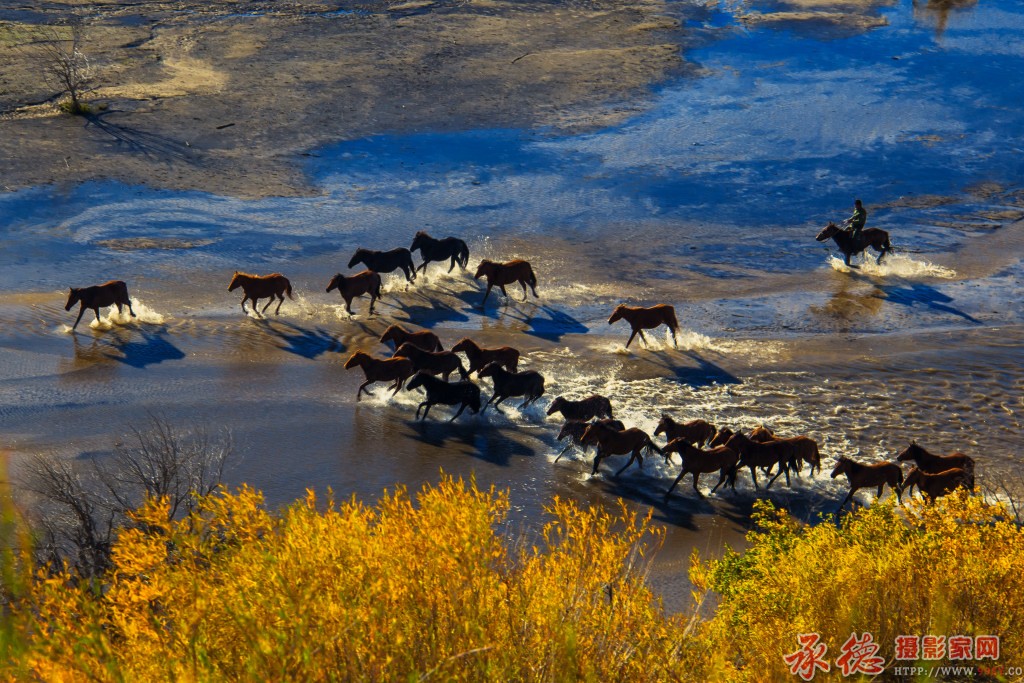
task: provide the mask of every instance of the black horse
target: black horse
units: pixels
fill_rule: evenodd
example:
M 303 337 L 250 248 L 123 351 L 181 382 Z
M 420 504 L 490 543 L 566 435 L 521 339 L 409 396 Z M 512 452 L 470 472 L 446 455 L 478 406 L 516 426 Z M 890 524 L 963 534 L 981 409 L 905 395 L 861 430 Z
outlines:
M 399 269 L 403 271 L 408 282 L 415 281 L 415 268 L 410 250 L 405 248 L 398 248 L 387 251 L 378 251 L 360 248 L 355 252 L 348 265 L 349 269 L 361 262 L 370 270 L 380 273 L 389 273 Z
M 436 404 L 455 405 L 460 405 L 459 409 L 449 421 L 454 421 L 468 406 L 474 414 L 481 411 L 481 391 L 477 385 L 469 381 L 461 381 L 450 383 L 423 372 L 418 372 L 408 383 L 405 389 L 410 390 L 422 387 L 426 389 L 426 399 L 417 408 L 416 417 L 419 418 L 420 410 L 425 408 L 421 419 L 425 419 L 431 407 Z
M 441 239 L 435 239 L 424 231 L 418 231 L 415 236 L 410 248 L 411 252 L 419 249 L 424 262 L 417 269 L 423 273 L 429 262 L 442 262 L 446 259 L 450 259 L 450 266 L 447 272 L 451 273 L 457 263 L 463 270 L 468 266 L 469 252 L 468 247 L 463 240 L 453 237 L 448 237 Z
M 833 222 L 830 221 L 826 226 L 816 237 L 817 241 L 822 242 L 830 238 L 834 239 L 838 247 L 844 256 L 844 261 L 847 266 L 855 267 L 850 265 L 850 256 L 864 252 L 869 246 L 879 252 L 876 263 L 880 264 L 885 255 L 893 251 L 888 232 L 877 228 L 870 228 L 862 231 L 859 239 L 854 239 L 852 235 Z

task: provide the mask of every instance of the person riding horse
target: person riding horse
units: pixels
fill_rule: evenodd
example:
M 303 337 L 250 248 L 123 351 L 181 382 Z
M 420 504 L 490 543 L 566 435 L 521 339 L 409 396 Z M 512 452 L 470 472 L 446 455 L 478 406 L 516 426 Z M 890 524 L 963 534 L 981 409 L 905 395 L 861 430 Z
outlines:
M 862 204 L 861 199 L 856 199 L 854 205 L 854 213 L 844 223 L 848 225 L 848 230 L 852 238 L 858 243 L 861 241 L 861 233 L 866 223 L 867 213 Z

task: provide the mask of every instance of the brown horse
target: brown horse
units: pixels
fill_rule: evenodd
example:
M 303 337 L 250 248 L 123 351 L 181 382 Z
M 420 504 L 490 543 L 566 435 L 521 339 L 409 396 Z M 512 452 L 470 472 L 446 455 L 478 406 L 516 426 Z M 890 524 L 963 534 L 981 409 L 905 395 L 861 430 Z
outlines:
M 500 263 L 485 259 L 480 262 L 474 278 L 486 277 L 488 283 L 484 298 L 481 303 L 482 308 L 492 288 L 498 286 L 503 296 L 508 297 L 505 286 L 512 283 L 517 282 L 522 286 L 524 293 L 524 302 L 527 298 L 527 284 L 532 291 L 535 298 L 539 298 L 536 291 L 537 279 L 529 262 L 522 260 L 513 260 L 508 262 Z
M 699 496 L 704 497 L 698 488 L 700 474 L 706 473 L 719 472 L 719 479 L 712 490 L 713 494 L 736 467 L 739 460 L 738 453 L 727 447 L 721 446 L 708 450 L 701 450 L 693 446 L 685 439 L 681 438 L 672 441 L 663 448 L 665 453 L 678 452 L 682 460 L 682 470 L 678 476 L 665 494 L 666 500 L 672 491 L 688 472 L 693 474 L 693 487 Z
M 662 449 L 657 446 L 645 432 L 637 428 L 617 430 L 599 422 L 590 424 L 584 432 L 580 440 L 581 445 L 588 446 L 594 444 L 598 446 L 593 466 L 592 474 L 596 474 L 601 460 L 610 455 L 632 454 L 630 458 L 624 466 L 616 472 L 614 476 L 618 476 L 634 462 L 638 461 L 638 466 L 642 471 L 643 465 L 641 450 L 652 450 L 663 455 Z
M 407 358 L 375 359 L 364 352 L 358 351 L 353 354 L 344 365 L 346 370 L 358 366 L 362 367 L 366 380 L 359 388 L 357 392 L 357 402 L 363 392 L 372 396 L 371 392 L 366 388 L 370 383 L 387 381 L 394 382 L 393 395 L 399 391 L 404 383 L 414 372 L 412 361 Z
M 846 474 L 849 482 L 850 491 L 837 510 L 841 510 L 857 490 L 865 488 L 877 487 L 876 497 L 882 496 L 883 486 L 888 485 L 895 492 L 900 503 L 902 492 L 905 488 L 903 474 L 899 465 L 885 462 L 868 464 L 859 463 L 843 456 L 838 461 L 831 474 L 831 478 L 835 478 L 842 474 Z
M 760 443 L 777 440 L 777 438 L 772 431 L 763 425 L 759 425 L 752 430 L 749 438 L 753 441 Z
M 570 441 L 562 450 L 556 458 L 555 463 L 559 460 L 564 453 L 574 445 L 578 445 L 582 446 L 581 441 L 583 434 L 591 423 L 583 420 L 573 419 L 567 419 L 558 433 L 557 440 L 561 441 L 568 436 Z M 616 430 L 620 431 L 625 429 L 625 425 L 618 419 L 605 418 L 597 421 Z
M 948 455 L 934 455 L 913 441 L 910 445 L 897 456 L 897 462 L 914 461 L 918 468 L 924 473 L 933 474 L 956 468 L 960 468 L 969 474 L 971 478 L 971 485 L 973 489 L 974 479 L 975 461 L 970 457 L 960 452 L 956 452 Z
M 441 351 L 437 352 L 427 351 L 411 343 L 407 342 L 400 345 L 394 353 L 394 357 L 404 357 L 412 361 L 415 371 L 422 371 L 432 375 L 443 375 L 446 382 L 453 372 L 458 372 L 463 380 L 468 379 L 468 373 L 463 366 L 460 357 L 451 351 Z
M 235 271 L 228 288 L 229 293 L 240 286 L 245 296 L 241 302 L 242 310 L 247 313 L 245 305 L 246 301 L 251 299 L 253 303 L 253 311 L 261 316 L 273 302 L 275 297 L 279 299 L 275 314 L 277 315 L 286 295 L 293 299 L 291 286 L 289 280 L 280 273 L 275 273 L 263 276 L 254 275 Z M 257 311 L 258 301 L 261 297 L 270 299 L 261 312 Z
M 684 423 L 678 423 L 669 415 L 663 414 L 654 432 L 655 436 L 665 433 L 667 442 L 682 438 L 694 446 L 700 446 L 712 440 L 717 431 L 715 426 L 701 419 L 697 419 Z
M 595 394 L 580 400 L 575 401 L 559 396 L 554 399 L 547 410 L 547 416 L 560 411 L 564 418 L 568 420 L 580 420 L 585 421 L 596 417 L 607 418 L 613 418 L 611 403 L 609 399 L 603 396 Z
M 520 353 L 517 349 L 507 346 L 492 348 L 482 348 L 469 338 L 463 338 L 456 345 L 452 347 L 452 351 L 465 353 L 469 363 L 468 373 L 477 372 L 491 362 L 497 362 L 509 371 L 513 373 L 517 372 L 518 363 L 520 358 Z
M 386 328 L 379 340 L 382 344 L 393 340 L 396 349 L 404 343 L 410 343 L 426 351 L 443 351 L 443 346 L 438 336 L 434 333 L 428 330 L 424 330 L 413 332 L 409 331 L 397 324 L 393 324 Z
M 339 273 L 333 277 L 327 287 L 327 292 L 337 289 L 345 302 L 346 311 L 352 316 L 351 302 L 353 298 L 370 293 L 369 315 L 373 315 L 374 304 L 377 299 L 382 297 L 381 290 L 381 278 L 379 274 L 371 270 L 364 270 L 356 274 L 347 277 Z
M 790 485 L 790 468 L 795 466 L 793 459 L 797 457 L 792 444 L 779 441 L 760 443 L 752 441 L 741 433 L 734 433 L 725 445 L 740 454 L 740 459 L 737 468 L 748 467 L 751 473 L 755 489 L 758 488 L 756 473 L 756 467 L 768 467 L 770 471 L 777 463 L 780 467 L 779 471 L 770 481 L 765 488 L 769 488 L 779 476 L 785 473 L 787 485 Z M 731 479 L 736 479 L 734 474 Z
M 908 474 L 903 483 L 903 490 L 909 490 L 911 495 L 913 487 L 917 486 L 923 497 L 930 502 L 951 492 L 957 488 L 962 487 L 969 491 L 973 491 L 974 483 L 973 474 L 968 472 L 961 468 L 953 468 L 937 473 L 927 473 L 915 466 Z
M 423 258 L 423 262 L 418 270 L 424 272 L 429 262 L 442 262 L 446 259 L 450 259 L 449 274 L 457 264 L 464 269 L 468 266 L 469 251 L 465 242 L 459 238 L 449 237 L 438 239 L 432 237 L 424 231 L 418 231 L 415 235 L 409 251 L 415 252 L 418 248 Z
M 715 435 L 708 444 L 709 447 L 713 448 L 718 446 L 725 445 L 734 434 L 732 430 L 726 427 L 723 427 L 718 430 Z
M 127 288 L 126 282 L 118 280 L 112 280 L 100 285 L 78 288 L 70 288 L 69 297 L 65 307 L 66 312 L 70 310 L 75 303 L 80 302 L 80 310 L 71 331 L 74 331 L 87 308 L 94 311 L 97 321 L 100 319 L 99 308 L 113 305 L 117 307 L 118 315 L 122 314 L 122 306 L 127 306 L 132 317 L 137 317 L 133 310 Z
M 855 240 L 853 236 L 835 223 L 830 221 L 816 236 L 817 241 L 822 242 L 830 238 L 834 240 L 844 256 L 845 265 L 850 266 L 850 257 L 866 250 L 869 246 L 879 253 L 875 263 L 880 264 L 885 255 L 893 251 L 888 232 L 877 228 L 869 228 L 862 231 L 859 240 Z
M 659 304 L 648 308 L 628 306 L 620 303 L 614 310 L 608 321 L 609 325 L 621 319 L 625 319 L 631 326 L 632 332 L 626 345 L 626 349 L 638 333 L 645 346 L 648 344 L 642 330 L 656 328 L 663 324 L 667 326 L 671 333 L 674 346 L 678 347 L 676 333 L 679 329 L 673 305 Z
M 519 408 L 523 408 L 537 400 L 544 392 L 545 379 L 539 372 L 529 370 L 513 373 L 506 370 L 498 362 L 491 362 L 478 371 L 478 378 L 493 377 L 494 393 L 484 407 L 484 411 L 493 401 L 494 408 L 500 412 L 498 405 L 507 398 L 515 396 L 521 396 L 526 398 Z

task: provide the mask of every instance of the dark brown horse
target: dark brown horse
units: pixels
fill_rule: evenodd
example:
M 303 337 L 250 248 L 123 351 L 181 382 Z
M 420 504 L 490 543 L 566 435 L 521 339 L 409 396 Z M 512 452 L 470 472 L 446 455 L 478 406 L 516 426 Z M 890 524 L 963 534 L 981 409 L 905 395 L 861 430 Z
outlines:
M 883 487 L 887 485 L 895 492 L 900 503 L 904 484 L 903 472 L 898 464 L 884 462 L 868 464 L 859 463 L 843 456 L 838 461 L 831 474 L 831 478 L 835 478 L 842 474 L 846 474 L 849 481 L 850 491 L 837 510 L 841 510 L 857 490 L 865 488 L 877 487 L 876 497 L 882 496 Z
M 235 271 L 228 288 L 229 293 L 240 286 L 245 296 L 241 302 L 242 310 L 247 313 L 245 305 L 246 301 L 251 299 L 253 304 L 253 311 L 260 315 L 265 313 L 276 297 L 279 301 L 274 315 L 278 315 L 286 294 L 289 298 L 293 298 L 291 285 L 288 279 L 280 273 L 275 273 L 263 276 L 249 274 Z M 269 299 L 261 312 L 257 311 L 258 301 L 261 297 Z
M 753 441 L 760 443 L 764 443 L 770 441 L 777 440 L 777 438 L 772 431 L 763 425 L 759 425 L 752 430 L 749 438 Z
M 660 304 L 648 308 L 628 306 L 620 303 L 614 310 L 608 321 L 609 325 L 621 319 L 625 319 L 631 326 L 632 332 L 626 345 L 626 349 L 638 333 L 645 346 L 647 342 L 642 330 L 656 328 L 663 324 L 669 328 L 673 341 L 674 346 L 678 347 L 676 333 L 680 328 L 672 305 Z
M 712 448 L 726 444 L 730 438 L 734 435 L 733 431 L 726 427 L 724 427 L 719 429 L 709 443 L 708 446 Z
M 654 432 L 655 436 L 665 433 L 667 441 L 683 438 L 691 445 L 699 447 L 712 440 L 717 431 L 715 426 L 701 419 L 697 419 L 684 423 L 678 423 L 669 415 L 663 414 Z
M 779 476 L 785 473 L 787 485 L 790 485 L 790 468 L 795 466 L 793 461 L 796 456 L 792 445 L 778 441 L 763 443 L 754 442 L 741 433 L 734 433 L 725 445 L 740 454 L 740 459 L 737 468 L 748 467 L 751 474 L 755 489 L 758 488 L 756 473 L 756 467 L 768 467 L 770 471 L 777 463 L 780 467 L 779 471 L 769 482 L 765 488 L 769 488 Z
M 360 295 L 370 294 L 369 314 L 373 315 L 374 302 L 382 296 L 381 291 L 381 278 L 379 274 L 371 270 L 365 270 L 347 277 L 339 273 L 334 276 L 326 288 L 327 293 L 336 288 L 345 302 L 346 311 L 352 315 L 351 303 L 352 299 Z
M 417 270 L 424 272 L 429 262 L 442 262 L 446 259 L 450 259 L 450 266 L 447 272 L 451 273 L 457 263 L 463 270 L 468 266 L 469 252 L 467 245 L 463 240 L 453 237 L 438 239 L 432 237 L 424 231 L 418 231 L 415 236 L 409 251 L 419 250 L 424 261 Z
M 974 483 L 973 475 L 961 468 L 953 468 L 937 473 L 927 473 L 915 466 L 908 474 L 903 484 L 903 490 L 909 490 L 911 495 L 913 487 L 917 486 L 923 497 L 930 502 L 951 492 L 957 488 L 962 487 L 969 491 L 973 491 Z
M 470 338 L 463 338 L 456 345 L 452 347 L 452 351 L 465 353 L 469 363 L 468 373 L 477 372 L 492 361 L 500 364 L 510 372 L 516 373 L 520 357 L 520 353 L 517 349 L 507 346 L 492 348 L 482 348 Z
M 529 262 L 522 260 L 517 260 L 501 263 L 483 259 L 478 267 L 474 279 L 485 277 L 487 281 L 487 288 L 480 307 L 482 307 L 486 301 L 492 288 L 498 286 L 503 296 L 509 297 L 504 286 L 517 282 L 523 287 L 525 301 L 528 295 L 527 290 L 528 284 L 534 296 L 538 298 L 536 290 L 537 279 Z
M 948 455 L 936 455 L 929 452 L 924 448 L 912 441 L 910 445 L 897 456 L 897 462 L 913 461 L 922 472 L 931 474 L 945 471 L 950 469 L 959 468 L 971 475 L 971 485 L 973 489 L 974 479 L 975 461 L 970 457 L 960 452 L 956 452 Z
M 738 465 L 739 455 L 731 449 L 725 446 L 719 446 L 709 450 L 701 450 L 693 446 L 686 439 L 680 438 L 669 442 L 663 449 L 664 453 L 678 452 L 682 460 L 682 470 L 664 495 L 667 500 L 672 491 L 688 472 L 693 474 L 693 488 L 698 495 L 703 496 L 698 487 L 700 474 L 706 473 L 719 472 L 719 479 L 712 490 L 713 494 Z
M 611 404 L 609 399 L 603 396 L 595 394 L 580 400 L 570 400 L 560 396 L 554 399 L 547 410 L 547 416 L 560 411 L 564 418 L 568 420 L 580 420 L 585 421 L 596 417 L 609 418 L 613 417 Z
M 393 324 L 386 328 L 379 340 L 382 344 L 390 341 L 394 342 L 396 349 L 404 343 L 410 343 L 426 351 L 443 351 L 443 346 L 438 336 L 434 333 L 428 330 L 424 330 L 413 332 L 409 331 L 397 324 Z
M 845 265 L 850 266 L 850 256 L 864 252 L 869 246 L 879 252 L 876 263 L 880 264 L 885 255 L 893 251 L 888 232 L 877 228 L 869 228 L 862 231 L 859 239 L 855 240 L 853 236 L 838 225 L 830 221 L 823 230 L 818 233 L 815 240 L 822 242 L 830 238 L 834 240 L 844 256 Z
M 467 406 L 475 414 L 481 410 L 481 392 L 479 387 L 470 381 L 461 381 L 450 383 L 423 372 L 417 372 L 407 384 L 406 389 L 411 391 L 422 386 L 426 392 L 426 400 L 420 403 L 415 416 L 419 418 L 420 410 L 425 408 L 421 419 L 425 419 L 431 407 L 436 404 L 459 405 L 459 409 L 449 421 L 453 421 L 462 414 Z
M 126 282 L 118 280 L 112 280 L 100 285 L 78 288 L 70 288 L 69 297 L 65 307 L 66 312 L 70 310 L 75 303 L 80 303 L 80 309 L 72 330 L 74 331 L 81 319 L 85 310 L 90 309 L 94 311 L 97 321 L 100 321 L 99 308 L 113 305 L 117 307 L 118 315 L 122 315 L 122 307 L 127 306 L 132 317 L 137 317 L 133 310 L 127 288 Z
M 484 411 L 493 401 L 494 408 L 500 412 L 498 405 L 507 398 L 521 396 L 526 398 L 519 408 L 523 408 L 537 400 L 544 392 L 545 378 L 538 372 L 529 370 L 520 372 L 512 373 L 506 370 L 498 362 L 491 362 L 478 371 L 478 378 L 492 377 L 494 385 L 494 394 L 484 406 Z
M 460 357 L 451 351 L 441 351 L 437 352 L 427 351 L 411 343 L 407 342 L 400 345 L 394 353 L 394 357 L 404 357 L 411 360 L 416 371 L 423 371 L 433 375 L 443 375 L 446 382 L 453 372 L 457 372 L 464 380 L 468 378 L 468 373 L 463 366 Z
M 557 436 L 557 440 L 561 441 L 569 436 L 569 442 L 562 450 L 556 458 L 555 463 L 559 460 L 564 453 L 574 445 L 582 446 L 581 440 L 584 433 L 591 423 L 586 421 L 574 419 L 569 419 L 564 423 Z M 625 429 L 624 425 L 620 420 L 608 418 L 597 421 L 613 429 L 620 431 Z
M 366 380 L 359 388 L 357 392 L 357 402 L 363 392 L 372 396 L 371 392 L 365 388 L 370 384 L 376 382 L 394 382 L 393 389 L 393 396 L 401 389 L 404 383 L 414 372 L 412 361 L 407 358 L 376 359 L 363 352 L 359 351 L 354 353 L 344 365 L 346 370 L 358 366 L 362 367 Z
M 623 467 L 616 472 L 614 476 L 618 476 L 634 462 L 638 461 L 638 466 L 642 471 L 643 465 L 642 449 L 651 450 L 663 455 L 662 449 L 657 446 L 645 432 L 637 428 L 631 428 L 623 430 L 617 430 L 599 422 L 590 424 L 584 432 L 580 440 L 582 446 L 597 444 L 597 453 L 594 460 L 592 474 L 596 474 L 601 460 L 610 455 L 621 455 L 629 453 L 631 457 Z
M 398 248 L 387 251 L 380 251 L 358 248 L 350 260 L 347 268 L 352 268 L 359 263 L 363 263 L 369 269 L 378 273 L 389 273 L 396 270 L 401 269 L 405 275 L 407 282 L 415 281 L 415 268 L 410 250 L 405 248 Z

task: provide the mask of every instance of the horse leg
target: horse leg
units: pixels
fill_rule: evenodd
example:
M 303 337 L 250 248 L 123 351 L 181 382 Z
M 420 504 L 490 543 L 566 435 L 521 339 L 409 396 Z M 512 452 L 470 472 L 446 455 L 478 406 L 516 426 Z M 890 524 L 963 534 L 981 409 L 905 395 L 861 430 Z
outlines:
M 75 322 L 71 330 L 74 331 L 83 316 L 84 312 L 86 309 L 84 302 L 80 306 L 80 310 L 77 317 Z
M 493 406 L 496 411 L 503 414 L 503 410 L 502 412 L 499 407 L 498 407 L 501 402 L 505 400 L 509 396 L 503 396 L 493 403 Z
M 429 411 L 433 404 L 425 401 L 422 405 L 423 405 L 427 406 L 423 413 L 422 420 L 425 420 L 429 412 Z
M 499 287 L 503 297 L 505 297 L 506 301 L 506 305 L 509 298 L 509 297 L 504 284 L 500 284 Z
M 640 467 L 642 471 L 642 458 L 639 452 L 640 448 L 636 448 L 632 453 L 630 458 L 625 465 L 616 472 L 614 476 L 617 477 L 624 471 L 636 460 L 640 457 Z
M 391 396 L 397 395 L 398 391 L 402 389 L 404 384 L 405 378 L 398 378 L 395 382 L 395 386 Z
M 96 319 L 97 322 L 99 322 L 101 318 L 100 319 L 99 307 L 98 306 L 94 307 L 93 308 L 93 309 Z
M 353 310 L 352 312 L 351 305 L 352 297 L 342 295 L 345 302 L 345 307 L 346 311 L 350 316 L 353 315 Z
M 771 484 L 781 475 L 785 473 L 786 476 L 787 486 L 791 486 L 790 478 L 789 473 L 789 468 L 788 464 L 779 463 L 780 467 L 779 471 L 769 482 L 765 489 L 770 488 Z
M 566 452 L 572 447 L 573 444 L 570 438 L 569 443 L 560 451 L 554 462 L 558 462 L 558 461 L 564 454 Z
M 467 403 L 463 402 L 459 409 L 449 421 L 452 422 L 458 417 L 462 414 L 467 406 Z
M 423 401 L 418 405 L 417 410 L 415 414 L 415 418 L 413 419 L 420 419 L 420 411 L 424 406 L 428 405 L 428 401 Z M 425 419 L 425 414 L 424 417 Z
M 884 483 L 884 482 L 880 484 L 879 484 L 877 488 L 876 498 L 880 499 L 882 494 Z
M 693 473 L 693 486 L 694 490 L 701 498 L 705 497 L 703 493 L 698 488 L 700 473 L 695 471 Z
M 851 486 L 851 489 L 838 508 L 837 507 L 836 513 L 842 510 L 846 503 L 850 500 L 856 489 L 853 489 Z
M 133 310 L 130 298 L 124 303 L 126 304 L 129 309 L 130 315 L 133 317 L 137 317 Z M 120 313 L 120 308 L 119 310 L 119 315 Z
M 268 301 L 261 311 L 261 314 L 265 314 L 270 305 L 274 302 L 274 296 L 275 295 L 271 294 L 268 299 Z
M 363 392 L 365 392 L 368 396 L 372 396 L 372 394 L 366 387 L 374 381 L 368 379 L 363 383 L 361 384 L 357 392 L 357 401 L 359 401 Z
M 483 308 L 486 301 L 493 286 L 489 281 L 488 284 L 485 294 L 485 295 L 481 303 L 481 308 Z
M 674 481 L 667 491 L 664 495 L 664 499 L 667 500 L 672 491 L 685 475 L 688 472 L 684 469 L 680 474 Z
M 285 298 L 283 293 L 278 293 L 277 296 L 279 299 L 279 301 L 275 311 L 275 315 L 279 315 L 280 308 L 283 303 Z M 271 298 L 271 303 L 273 300 Z
M 720 476 L 718 481 L 711 491 L 711 493 L 715 493 L 719 487 L 726 481 L 727 473 L 724 467 L 720 471 Z
M 638 333 L 641 340 L 646 348 L 649 348 L 649 344 L 645 336 L 642 328 L 638 329 Z
M 377 298 L 375 293 L 371 292 L 370 295 L 371 296 L 369 308 L 369 315 L 374 315 L 374 305 Z
M 527 301 L 528 297 L 527 285 L 525 280 L 521 280 L 520 283 L 522 287 L 524 294 L 523 302 Z M 536 298 L 536 293 L 535 296 Z
M 592 476 L 597 474 L 600 461 L 603 459 L 604 455 L 603 449 L 599 443 L 597 452 L 595 456 L 592 472 Z
M 450 266 L 447 272 L 450 274 L 453 270 L 456 264 L 456 259 L 455 255 L 453 255 L 450 262 Z
M 678 345 L 677 341 L 676 332 L 675 328 L 669 326 L 670 332 L 672 337 L 674 348 L 678 349 Z
M 634 328 L 625 346 L 628 349 L 629 346 L 637 334 L 639 330 L 636 328 Z
M 752 476 L 753 482 L 755 489 L 759 488 L 758 487 L 757 479 L 756 474 L 756 470 L 755 466 L 751 465 L 749 467 Z

